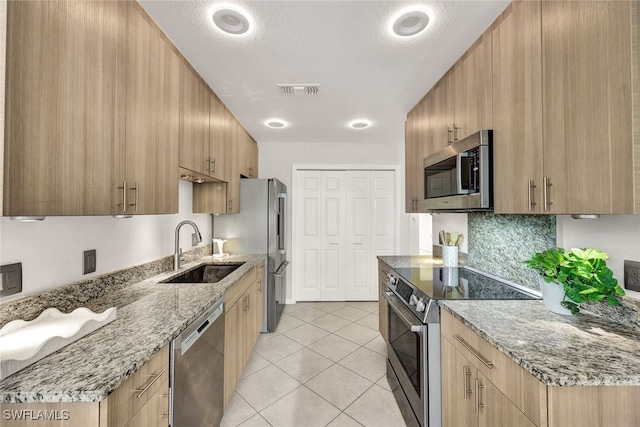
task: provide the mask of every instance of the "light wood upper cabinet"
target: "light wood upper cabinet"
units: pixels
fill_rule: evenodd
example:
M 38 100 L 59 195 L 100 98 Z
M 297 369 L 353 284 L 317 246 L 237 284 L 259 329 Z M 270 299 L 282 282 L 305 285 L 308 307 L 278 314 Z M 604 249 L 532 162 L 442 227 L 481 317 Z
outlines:
M 494 108 L 494 186 L 495 212 L 500 213 L 543 213 L 554 214 L 589 213 L 610 214 L 635 213 L 640 205 L 640 198 L 634 201 L 634 186 L 640 185 L 640 174 L 634 175 L 633 157 L 640 149 L 634 137 L 633 121 L 632 88 L 636 88 L 638 68 L 632 61 L 638 54 L 638 40 L 631 37 L 632 25 L 637 26 L 638 18 L 636 2 L 545 1 L 539 2 L 516 1 L 507 8 L 493 28 Z
M 92 215 L 174 213 L 178 211 L 177 148 L 179 117 L 179 60 L 170 43 L 137 3 L 92 1 L 24 2 L 8 2 L 6 153 L 4 215 Z
M 541 41 L 541 5 L 539 1 L 513 1 L 499 19 L 492 32 L 493 54 L 493 95 L 494 199 L 495 213 L 542 213 L 543 155 L 542 132 L 542 70 Z
M 416 176 L 418 172 L 416 159 L 417 157 L 417 139 L 415 130 L 416 126 L 416 119 L 417 115 L 414 108 L 409 114 L 405 123 L 405 210 L 408 214 L 417 212 L 418 206 L 422 199 L 416 187 L 417 180 Z
M 454 141 L 455 113 L 454 103 L 456 66 L 454 65 L 431 90 L 427 95 L 427 102 L 429 114 L 429 137 L 426 141 L 427 146 L 425 150 L 428 155 L 445 147 Z
M 406 212 L 411 213 L 423 213 L 428 212 L 424 207 L 424 178 L 423 159 L 434 151 L 440 148 L 437 144 L 433 136 L 435 132 L 431 126 L 432 114 L 434 110 L 432 92 L 430 92 L 419 102 L 409 114 L 405 123 L 405 170 L 406 188 L 405 192 L 406 200 Z M 446 147 L 446 141 L 442 141 L 442 148 Z
M 179 167 L 208 176 L 209 168 L 209 153 L 210 143 L 209 134 L 210 126 L 209 121 L 210 113 L 209 109 L 210 95 L 209 88 L 195 71 L 183 59 L 181 67 L 180 90 L 181 94 L 180 115 L 179 160 Z
M 3 214 L 7 216 L 70 215 L 109 215 L 114 213 L 118 192 L 116 188 L 122 176 L 115 166 L 125 137 L 125 80 L 127 3 L 107 1 L 76 2 L 72 1 L 46 2 L 10 1 L 7 5 L 7 32 L 5 150 Z
M 136 2 L 130 2 L 127 29 L 127 58 L 126 125 L 125 172 L 121 181 L 126 183 L 126 194 L 127 205 L 121 213 L 147 214 L 156 213 L 178 213 L 178 156 L 179 116 L 180 60 L 170 44 L 161 32 Z
M 493 114 L 492 107 L 492 53 L 491 32 L 487 31 L 476 42 L 463 56 L 456 65 L 454 71 L 454 115 L 455 119 L 454 140 L 458 140 L 484 129 L 492 129 L 493 124 L 492 119 Z
M 249 178 L 258 178 L 258 148 L 256 143 L 248 132 L 236 120 L 237 140 L 236 140 L 239 145 L 239 171 L 242 176 Z
M 636 2 L 620 1 L 542 1 L 543 127 L 544 165 L 543 200 L 543 211 L 551 213 L 634 213 L 632 86 L 632 36 L 631 25 L 632 19 L 637 33 L 637 13 L 632 15 L 632 7 L 637 8 Z
M 209 163 L 208 174 L 213 177 L 221 181 L 228 181 L 229 177 L 229 165 L 231 158 L 229 150 L 230 144 L 230 134 L 228 128 L 227 119 L 228 112 L 225 106 L 215 94 L 211 93 L 209 105 L 210 110 L 209 123 L 210 128 L 209 135 L 210 140 L 209 149 Z

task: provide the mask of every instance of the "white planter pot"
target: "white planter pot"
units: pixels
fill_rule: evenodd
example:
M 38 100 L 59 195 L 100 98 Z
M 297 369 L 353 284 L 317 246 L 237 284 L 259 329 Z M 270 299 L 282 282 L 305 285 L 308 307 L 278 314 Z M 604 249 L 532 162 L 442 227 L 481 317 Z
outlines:
M 548 283 L 544 281 L 544 279 L 540 278 L 539 282 L 544 304 L 547 309 L 555 313 L 563 315 L 572 315 L 571 311 L 563 307 L 561 303 L 564 297 L 564 286 L 556 282 Z

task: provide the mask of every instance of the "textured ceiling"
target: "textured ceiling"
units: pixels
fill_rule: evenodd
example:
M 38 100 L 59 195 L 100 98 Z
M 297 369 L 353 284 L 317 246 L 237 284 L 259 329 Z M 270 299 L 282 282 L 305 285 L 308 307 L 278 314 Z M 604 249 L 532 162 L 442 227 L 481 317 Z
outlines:
M 280 142 L 396 143 L 403 140 L 405 118 L 407 113 L 506 7 L 509 1 L 268 1 L 242 1 L 226 2 L 242 7 L 253 17 L 254 25 L 249 35 L 243 37 L 224 35 L 214 28 L 211 20 L 212 8 L 221 2 L 140 0 L 142 5 L 256 140 L 261 143 Z M 388 30 L 392 16 L 411 5 L 420 5 L 429 11 L 430 21 L 426 30 L 418 35 L 403 39 L 391 36 Z M 319 95 L 312 97 L 281 96 L 278 83 L 320 83 Z M 374 123 L 368 129 L 352 130 L 346 123 L 364 117 Z M 278 118 L 290 123 L 287 128 L 271 129 L 263 124 L 270 118 Z

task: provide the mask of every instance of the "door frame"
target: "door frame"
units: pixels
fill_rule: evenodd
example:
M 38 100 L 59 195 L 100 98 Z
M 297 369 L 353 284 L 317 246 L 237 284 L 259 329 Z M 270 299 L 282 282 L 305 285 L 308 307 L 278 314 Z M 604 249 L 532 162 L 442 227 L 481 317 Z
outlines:
M 400 177 L 404 176 L 400 174 L 403 169 L 400 165 L 360 164 L 292 164 L 292 187 L 290 191 L 290 200 L 293 201 L 296 197 L 295 193 L 298 185 L 298 171 L 310 170 L 319 171 L 355 171 L 359 170 L 370 171 L 394 171 L 394 221 L 393 228 L 395 237 L 394 240 L 394 253 L 400 246 L 401 239 L 400 220 L 400 214 L 404 213 L 404 194 Z M 296 253 L 296 240 L 293 236 L 297 234 L 294 220 L 295 216 L 294 207 L 295 203 L 289 202 L 290 210 L 289 215 L 291 226 L 291 249 L 289 252 L 291 259 L 291 263 L 296 263 L 295 255 Z M 291 298 L 286 298 L 286 304 L 295 304 L 297 301 L 297 288 L 294 283 L 295 279 L 292 271 L 291 280 Z

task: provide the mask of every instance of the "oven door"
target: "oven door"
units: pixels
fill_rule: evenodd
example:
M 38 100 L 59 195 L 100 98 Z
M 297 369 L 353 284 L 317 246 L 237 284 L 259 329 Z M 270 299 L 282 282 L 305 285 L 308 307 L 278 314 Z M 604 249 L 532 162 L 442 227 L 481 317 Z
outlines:
M 386 292 L 385 297 L 388 308 L 388 360 L 393 372 L 388 372 L 388 376 L 393 373 L 399 385 L 407 402 L 401 402 L 402 395 L 394 393 L 401 409 L 408 403 L 413 413 L 412 416 L 417 419 L 420 426 L 426 426 L 428 394 L 426 355 L 427 355 L 427 326 L 420 323 L 410 311 L 404 307 L 399 298 L 391 292 Z M 403 413 L 405 420 L 410 421 L 408 414 Z

